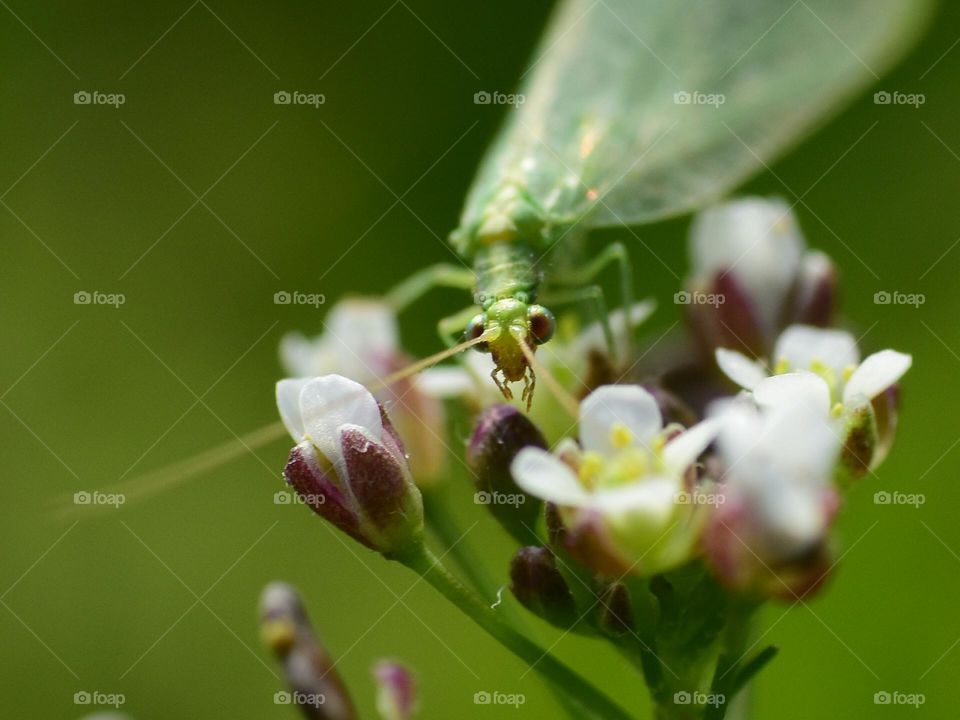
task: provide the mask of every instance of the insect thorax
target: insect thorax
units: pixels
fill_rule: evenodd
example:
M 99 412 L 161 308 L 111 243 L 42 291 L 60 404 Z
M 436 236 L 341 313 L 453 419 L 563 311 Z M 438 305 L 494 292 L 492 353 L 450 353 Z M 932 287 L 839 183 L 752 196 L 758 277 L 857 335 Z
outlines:
M 538 254 L 527 244 L 518 239 L 512 242 L 503 241 L 480 247 L 474 255 L 474 268 L 476 275 L 475 302 L 485 311 L 496 301 L 509 298 L 521 300 L 525 304 L 533 303 L 536 299 L 537 291 L 540 281 L 540 274 L 534 267 Z

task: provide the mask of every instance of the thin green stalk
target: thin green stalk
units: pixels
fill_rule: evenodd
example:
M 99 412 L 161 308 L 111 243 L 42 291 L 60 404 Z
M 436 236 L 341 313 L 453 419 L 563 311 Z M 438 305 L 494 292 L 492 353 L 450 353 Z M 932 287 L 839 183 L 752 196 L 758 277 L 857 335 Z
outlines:
M 439 592 L 484 630 L 556 687 L 559 691 L 569 693 L 586 713 L 604 720 L 630 720 L 630 715 L 594 686 L 526 637 L 520 634 L 501 620 L 498 616 L 445 569 L 439 561 L 424 545 L 396 559 L 419 574 Z

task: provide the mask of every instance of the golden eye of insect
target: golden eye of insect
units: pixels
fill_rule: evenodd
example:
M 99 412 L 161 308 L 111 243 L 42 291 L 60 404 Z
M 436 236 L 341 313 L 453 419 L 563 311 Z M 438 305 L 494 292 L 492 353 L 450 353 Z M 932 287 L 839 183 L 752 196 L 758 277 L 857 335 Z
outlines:
M 534 305 L 529 308 L 528 315 L 529 326 L 530 332 L 536 344 L 543 344 L 549 341 L 552 337 L 556 328 L 556 321 L 552 313 L 541 305 Z

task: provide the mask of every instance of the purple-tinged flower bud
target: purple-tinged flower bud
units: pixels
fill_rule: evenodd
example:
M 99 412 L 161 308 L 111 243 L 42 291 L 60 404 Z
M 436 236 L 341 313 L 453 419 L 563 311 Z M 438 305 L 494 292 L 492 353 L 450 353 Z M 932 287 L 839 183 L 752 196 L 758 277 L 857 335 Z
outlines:
M 377 688 L 377 709 L 383 720 L 409 720 L 414 716 L 416 709 L 416 686 L 412 673 L 403 665 L 395 661 L 381 660 L 375 666 L 373 672 Z
M 529 546 L 520 549 L 514 557 L 510 565 L 511 591 L 520 603 L 531 612 L 557 627 L 565 630 L 570 628 L 579 620 L 573 596 L 566 581 L 557 568 L 554 555 L 548 548 Z
M 422 498 L 410 474 L 403 446 L 382 409 L 364 386 L 340 376 L 333 375 L 309 380 L 284 380 L 277 384 L 277 396 L 280 413 L 292 436 L 301 441 L 292 451 L 283 473 L 287 481 L 311 509 L 363 544 L 388 556 L 400 555 L 422 544 L 423 528 Z
M 836 269 L 831 259 L 824 253 L 817 251 L 811 251 L 804 257 L 795 288 L 791 315 L 782 319 L 784 326 L 795 323 L 824 327 L 828 327 L 832 322 L 836 306 L 838 278 Z
M 300 597 L 290 585 L 274 581 L 263 590 L 260 601 L 261 634 L 265 644 L 275 655 L 282 665 L 289 692 L 283 694 L 286 702 L 297 705 L 308 720 L 356 720 L 357 715 L 345 686 L 334 668 L 334 663 L 317 639 L 308 619 Z
M 630 594 L 624 583 L 616 582 L 606 586 L 602 591 L 599 598 L 598 613 L 598 622 L 601 628 L 608 634 L 616 636 L 624 635 L 633 632 L 634 625 Z
M 533 533 L 541 507 L 541 500 L 527 494 L 516 485 L 510 470 L 512 461 L 520 450 L 526 447 L 546 448 L 546 441 L 535 425 L 515 406 L 499 404 L 488 408 L 480 415 L 467 451 L 467 462 L 472 472 L 476 489 L 475 500 L 478 504 L 485 504 L 496 519 L 520 544 L 526 544 L 535 537 Z
M 721 426 L 717 447 L 725 468 L 716 502 L 704 535 L 704 546 L 710 565 L 722 583 L 738 591 L 795 600 L 815 591 L 822 584 L 829 565 L 829 532 L 840 501 L 832 482 L 840 447 L 838 433 L 819 414 L 801 405 L 760 411 L 748 404 L 731 400 L 719 410 L 717 419 Z
M 821 252 L 806 252 L 805 242 L 789 206 L 783 200 L 747 197 L 720 204 L 702 211 L 694 220 L 691 230 L 690 247 L 693 271 L 677 301 L 682 302 L 694 337 L 708 358 L 717 347 L 736 349 L 750 356 L 761 357 L 768 355 L 779 332 L 790 323 L 799 322 L 817 325 L 828 325 L 835 304 L 836 276 L 829 259 Z

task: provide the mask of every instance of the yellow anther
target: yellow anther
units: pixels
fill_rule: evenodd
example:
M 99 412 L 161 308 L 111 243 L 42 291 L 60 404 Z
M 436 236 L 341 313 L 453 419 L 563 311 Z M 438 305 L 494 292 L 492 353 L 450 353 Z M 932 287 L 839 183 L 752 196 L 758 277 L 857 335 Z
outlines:
M 833 406 L 831 410 L 831 414 L 834 418 L 838 418 L 842 416 L 844 412 L 844 407 L 843 403 L 839 402 Z
M 777 375 L 787 373 L 790 369 L 790 363 L 786 357 L 782 357 L 775 363 L 773 374 Z
M 285 655 L 293 645 L 296 639 L 296 629 L 292 621 L 284 618 L 269 621 L 264 624 L 261 629 L 261 635 L 263 643 L 274 652 L 280 655 Z
M 610 437 L 610 441 L 613 446 L 618 449 L 623 449 L 631 445 L 634 439 L 630 430 L 623 423 L 616 423 L 611 427 Z
M 858 367 L 852 364 L 848 365 L 843 369 L 842 376 L 845 383 L 848 381 L 857 368 Z
M 829 387 L 833 390 L 836 384 L 836 377 L 833 368 L 829 366 L 817 359 L 812 360 L 809 367 L 810 371 L 820 376 L 828 383 Z
M 644 475 L 648 469 L 648 459 L 645 453 L 634 451 L 626 454 L 618 461 L 616 469 L 619 476 L 624 480 L 633 480 Z
M 585 452 L 579 470 L 579 475 L 580 479 L 588 488 L 593 486 L 595 478 L 600 472 L 604 463 L 603 457 L 597 453 L 593 452 Z

